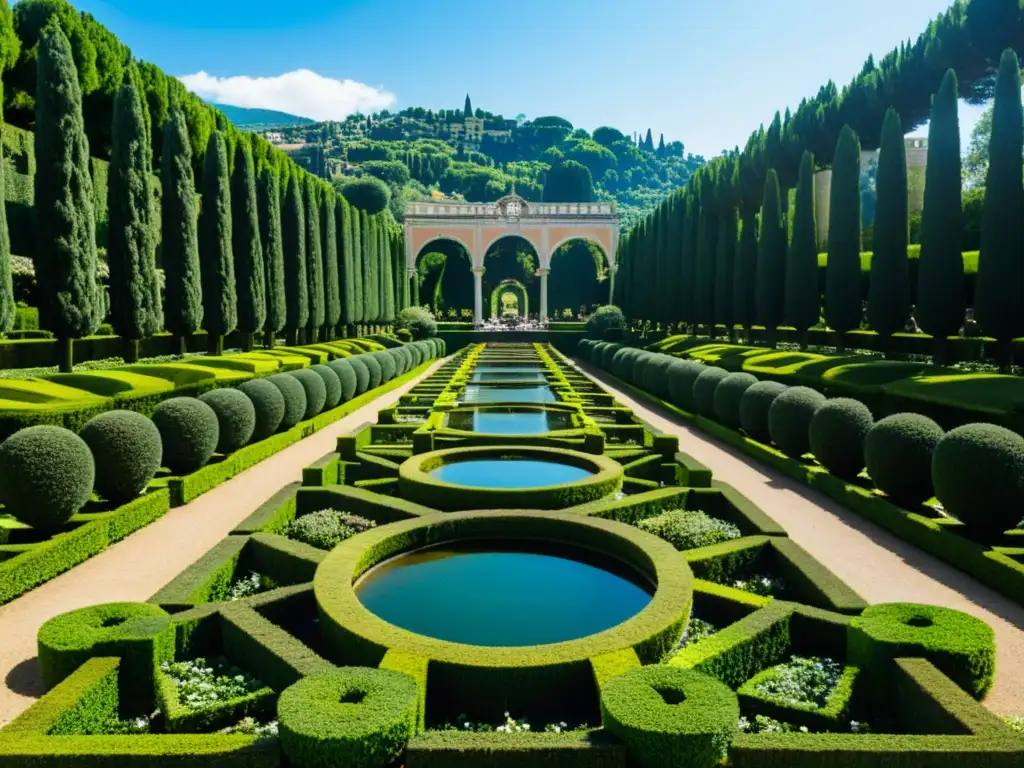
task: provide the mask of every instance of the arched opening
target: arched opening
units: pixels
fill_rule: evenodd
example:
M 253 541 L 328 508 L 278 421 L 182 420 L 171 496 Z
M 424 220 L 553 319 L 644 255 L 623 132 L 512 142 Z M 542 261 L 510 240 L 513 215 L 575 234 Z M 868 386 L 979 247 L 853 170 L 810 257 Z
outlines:
M 467 247 L 456 239 L 441 237 L 425 243 L 416 258 L 416 286 L 417 304 L 429 309 L 436 318 L 450 321 L 461 320 L 472 320 L 474 300 L 474 290 L 471 259 Z
M 539 256 L 531 243 L 518 235 L 506 235 L 495 241 L 487 250 L 484 261 L 485 271 L 483 278 L 482 292 L 484 296 L 491 296 L 497 287 L 509 281 L 517 283 L 521 286 L 523 293 L 523 307 L 534 308 L 540 306 L 540 288 L 536 273 L 540 263 Z M 491 303 L 484 307 L 489 317 L 494 317 Z M 524 318 L 528 317 L 529 312 L 523 311 L 520 316 Z M 536 309 L 531 309 L 532 313 L 536 315 Z
M 592 240 L 580 237 L 563 241 L 552 253 L 548 286 L 548 302 L 549 314 L 552 319 L 568 319 L 591 314 L 597 307 L 608 302 L 608 276 L 607 259 L 600 245 Z
M 491 292 L 490 305 L 490 318 L 510 318 L 527 317 L 529 313 L 529 296 L 526 288 L 519 280 L 507 279 L 498 284 Z

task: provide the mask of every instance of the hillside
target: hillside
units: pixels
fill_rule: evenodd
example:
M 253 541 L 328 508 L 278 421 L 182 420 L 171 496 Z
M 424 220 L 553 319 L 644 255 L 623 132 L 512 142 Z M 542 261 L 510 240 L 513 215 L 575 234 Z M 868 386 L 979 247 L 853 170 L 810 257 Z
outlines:
M 418 107 L 394 113 L 384 111 L 368 116 L 356 114 L 343 121 L 274 127 L 275 139 L 291 145 L 301 144 L 322 149 L 326 173 L 333 178 L 371 174 L 391 185 L 394 199 L 393 211 L 400 219 L 405 203 L 427 197 L 436 192 L 473 202 L 492 201 L 513 189 L 527 200 L 542 200 L 549 169 L 566 161 L 578 161 L 590 171 L 593 200 L 613 200 L 618 204 L 622 225 L 625 230 L 675 189 L 685 184 L 693 172 L 705 163 L 703 157 L 686 153 L 682 142 L 655 142 L 650 129 L 638 140 L 610 127 L 597 128 L 592 135 L 560 117 L 508 119 L 482 110 L 473 111 L 467 97 L 466 109 L 436 111 Z
M 264 127 L 279 126 L 310 125 L 315 122 L 311 119 L 273 110 L 248 108 L 222 104 L 213 104 L 213 106 L 225 115 L 232 124 L 241 129 L 251 130 Z

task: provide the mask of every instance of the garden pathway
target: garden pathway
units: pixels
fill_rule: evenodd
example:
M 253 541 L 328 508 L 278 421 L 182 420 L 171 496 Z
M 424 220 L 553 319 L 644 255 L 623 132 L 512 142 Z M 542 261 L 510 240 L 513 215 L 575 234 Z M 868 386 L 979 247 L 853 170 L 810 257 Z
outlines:
M 91 559 L 0 608 L 0 727 L 12 720 L 44 692 L 36 661 L 36 636 L 39 627 L 55 615 L 101 602 L 144 601 L 228 534 L 239 523 L 285 485 L 301 479 L 301 469 L 335 449 L 337 437 L 375 420 L 377 411 L 396 400 L 439 366 L 440 360 L 415 379 L 387 393 L 313 435 L 289 447 L 140 530 Z
M 955 608 L 981 618 L 994 629 L 996 636 L 996 680 L 984 703 L 998 715 L 1024 715 L 1024 608 L 965 574 L 846 509 L 816 491 L 748 458 L 681 421 L 667 410 L 634 398 L 616 386 L 604 372 L 577 360 L 579 368 L 597 381 L 642 419 L 658 429 L 678 437 L 680 449 L 712 468 L 715 478 L 733 486 L 789 531 L 789 537 L 820 561 L 870 603 L 914 602 Z

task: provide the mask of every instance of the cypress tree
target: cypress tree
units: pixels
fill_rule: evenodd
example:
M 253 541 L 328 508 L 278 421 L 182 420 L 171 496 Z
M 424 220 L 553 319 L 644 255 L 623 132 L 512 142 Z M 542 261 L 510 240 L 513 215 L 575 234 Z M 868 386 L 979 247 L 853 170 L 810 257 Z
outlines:
M 341 306 L 339 276 L 338 228 L 335 215 L 336 211 L 335 199 L 337 195 L 332 191 L 325 191 L 322 197 L 321 221 L 323 258 L 323 272 L 325 287 L 325 341 L 335 338 L 336 330 L 341 318 Z
M 383 222 L 380 228 L 381 236 L 380 244 L 382 268 L 382 319 L 390 325 L 395 320 L 396 288 L 394 280 L 393 259 L 393 252 L 391 246 L 391 236 L 387 226 Z
M 948 358 L 948 337 L 957 333 L 964 318 L 963 293 L 964 271 L 961 249 L 962 221 L 960 137 L 958 115 L 958 85 L 955 71 L 949 69 L 932 103 L 921 231 L 921 245 L 918 264 L 918 282 L 916 318 L 925 332 L 931 334 L 935 341 L 935 363 L 942 364 Z
M 355 277 L 353 271 L 353 222 L 352 209 L 342 195 L 337 195 L 336 200 L 336 220 L 341 228 L 339 270 L 339 278 L 342 294 L 342 321 L 344 325 L 344 335 L 351 335 L 354 331 L 354 325 L 358 319 L 356 310 L 355 283 Z
M 868 304 L 868 322 L 887 347 L 893 334 L 903 329 L 907 321 L 910 302 L 907 247 L 909 243 L 909 211 L 907 181 L 906 151 L 901 122 L 897 112 L 891 108 L 887 111 L 882 128 L 876 181 L 877 197 L 877 209 L 874 227 L 874 245 L 870 276 Z
M 38 43 L 35 146 L 37 169 L 34 179 L 38 242 L 35 262 L 42 326 L 54 333 L 62 347 L 61 370 L 70 373 L 73 363 L 73 340 L 95 333 L 103 317 L 104 301 L 98 278 L 93 187 L 89 166 L 89 150 L 84 128 L 81 91 L 70 44 L 55 16 L 43 30 Z
M 126 69 L 122 84 L 115 97 L 112 131 L 112 148 L 108 182 L 108 201 L 109 221 L 108 254 L 111 319 L 114 330 L 125 342 L 125 360 L 135 362 L 138 358 L 139 341 L 162 329 L 163 321 L 156 271 L 156 238 L 151 206 L 153 195 L 150 173 L 151 161 L 149 146 L 150 135 L 146 127 L 140 95 Z
M 734 176 L 737 167 L 733 166 L 733 173 L 729 173 L 728 165 L 719 178 L 716 193 L 716 200 L 719 210 L 715 280 L 714 321 L 716 325 L 724 325 L 730 339 L 734 334 L 733 300 L 735 255 L 737 247 L 738 215 L 732 199 L 733 183 L 738 182 L 738 177 Z
M 243 335 L 242 351 L 250 351 L 252 347 L 252 338 L 255 333 L 262 330 L 267 316 L 267 307 L 263 249 L 260 236 L 260 226 L 257 202 L 255 168 L 248 141 L 241 139 L 235 147 L 235 165 L 231 181 L 232 225 L 232 240 L 238 302 L 238 327 Z
M 277 175 L 272 168 L 265 168 L 261 174 L 258 189 L 258 207 L 260 231 L 260 240 L 263 251 L 263 260 L 266 291 L 266 302 L 267 312 L 264 327 L 264 342 L 266 347 L 270 349 L 274 348 L 276 334 L 285 327 L 287 315 L 284 260 L 279 183 Z
M 349 210 L 352 219 L 353 245 L 351 261 L 354 290 L 354 314 L 356 326 L 356 336 L 360 333 L 359 326 L 365 321 L 366 311 L 364 292 L 364 259 L 362 239 L 366 221 L 365 212 L 359 210 L 350 205 Z
M 192 165 L 192 153 L 185 118 L 181 108 L 175 108 L 164 125 L 161 170 L 162 195 L 161 208 L 162 258 L 165 272 L 166 328 L 176 337 L 176 348 L 181 355 L 187 350 L 187 339 L 201 328 L 204 316 L 197 225 L 197 202 Z
M 210 355 L 222 355 L 224 337 L 236 329 L 238 319 L 236 287 L 233 262 L 230 182 L 226 144 L 221 131 L 213 131 L 210 136 L 204 161 L 202 184 L 202 201 L 198 225 L 205 326 L 208 335 Z
M 769 342 L 774 346 L 776 338 L 776 330 L 784 318 L 786 274 L 786 224 L 782 215 L 778 177 L 775 169 L 769 169 L 766 175 L 761 217 L 761 228 L 757 263 L 755 295 L 758 321 L 765 329 Z
M 369 216 L 365 211 L 361 211 L 362 224 L 361 228 L 363 249 L 363 293 L 364 299 L 363 316 L 364 322 L 375 324 L 379 315 L 379 299 L 377 285 L 377 269 L 378 265 L 377 250 L 376 223 L 374 217 Z
M 845 334 L 859 327 L 862 314 L 860 289 L 861 211 L 860 182 L 860 142 L 853 130 L 847 124 L 840 132 L 833 161 L 831 192 L 825 302 L 825 318 L 829 327 L 839 334 L 838 345 L 840 351 L 845 350 Z
M 306 327 L 309 316 L 309 298 L 307 290 L 305 219 L 301 179 L 294 173 L 289 180 L 282 216 L 282 231 L 287 319 L 285 326 L 288 344 L 297 345 L 299 332 Z
M 753 210 L 745 210 L 742 218 L 739 244 L 736 250 L 733 283 L 733 318 L 735 323 L 743 327 L 749 336 L 757 317 L 756 306 L 757 267 L 758 261 L 758 221 L 757 212 Z
M 1024 330 L 1024 275 L 1021 250 L 1024 243 L 1024 188 L 1022 184 L 1022 144 L 1024 137 L 1022 122 L 1021 87 L 1019 62 L 1016 53 L 1008 48 L 1002 55 L 996 79 L 991 138 L 989 148 L 990 161 L 987 177 L 982 217 L 981 240 L 975 295 L 975 314 L 984 334 L 997 339 L 997 354 L 1000 364 L 1010 363 L 1011 341 Z
M 682 318 L 686 325 L 692 328 L 697 323 L 696 288 L 697 258 L 701 212 L 701 200 L 698 175 L 688 188 L 687 217 L 684 224 L 681 264 L 681 290 L 679 298 L 682 310 Z
M 16 316 L 16 303 L 13 291 L 12 266 L 10 239 L 5 206 L 0 204 L 0 334 L 5 334 L 13 328 Z M 5 165 L 2 154 L 2 147 L 0 147 L 0 200 L 5 200 Z M 2 87 L 0 87 L 0 99 L 2 99 Z
M 795 199 L 792 238 L 789 246 L 785 287 L 785 321 L 800 333 L 802 348 L 806 348 L 808 330 L 819 322 L 820 316 L 820 301 L 818 276 L 817 235 L 814 205 L 814 162 L 812 154 L 805 150 L 801 159 Z
M 695 290 L 696 320 L 697 325 L 705 325 L 707 334 L 714 337 L 714 295 L 718 229 L 718 218 L 715 206 L 716 176 L 710 173 L 705 179 L 701 189 L 702 200 L 698 239 Z
M 320 197 L 314 177 L 307 176 L 305 185 L 307 289 L 309 293 L 309 314 L 307 320 L 307 344 L 318 341 L 318 333 L 325 321 L 325 301 L 323 259 L 320 225 Z

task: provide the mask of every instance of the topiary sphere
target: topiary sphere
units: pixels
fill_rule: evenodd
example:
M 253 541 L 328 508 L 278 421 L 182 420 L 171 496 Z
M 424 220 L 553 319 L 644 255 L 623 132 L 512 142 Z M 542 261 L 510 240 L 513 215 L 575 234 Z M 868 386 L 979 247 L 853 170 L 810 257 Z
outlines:
M 668 370 L 677 359 L 668 355 L 662 354 L 655 354 L 648 361 L 642 373 L 641 387 L 660 398 L 667 398 L 669 394 Z
M 319 414 L 323 409 L 327 399 L 326 387 L 322 379 L 318 374 L 307 368 L 286 373 L 299 382 L 304 391 L 306 399 L 302 420 L 308 420 Z
M 163 464 L 175 475 L 184 475 L 195 471 L 205 465 L 212 456 L 219 442 L 219 421 L 216 413 L 211 407 L 197 398 L 179 397 L 161 402 L 153 412 L 152 419 L 160 433 L 163 446 Z
M 374 358 L 372 354 L 365 354 L 358 357 L 365 365 L 369 372 L 369 382 L 368 389 L 372 390 L 380 386 L 383 378 L 383 374 L 380 363 Z
M 635 348 L 627 348 L 624 355 L 619 358 L 618 369 L 614 371 L 615 375 L 620 378 L 627 381 L 631 381 L 633 371 L 636 361 L 643 353 L 643 351 Z
M 284 418 L 286 406 L 284 396 L 279 388 L 266 379 L 252 379 L 239 385 L 237 389 L 249 398 L 253 405 L 255 413 L 255 425 L 252 440 L 257 441 L 265 439 L 276 433 Z
M 810 449 L 820 464 L 838 477 L 849 480 L 855 479 L 864 467 L 864 441 L 874 422 L 871 412 L 862 402 L 849 398 L 835 398 L 827 401 L 816 411 L 810 423 L 808 433 Z
M 729 374 L 720 381 L 714 392 L 713 399 L 713 408 L 716 419 L 724 425 L 736 430 L 741 427 L 740 412 L 740 404 L 747 390 L 759 382 L 753 374 L 738 372 Z
M 254 434 L 256 423 L 256 414 L 254 405 L 246 394 L 236 389 L 222 388 L 205 393 L 198 398 L 213 409 L 217 417 L 219 426 L 219 435 L 216 451 L 223 454 L 228 454 L 238 450 L 248 444 Z
M 403 361 L 402 372 L 405 373 L 413 369 L 415 366 L 413 354 L 409 347 L 403 345 L 403 346 L 396 349 Z
M 81 437 L 66 429 L 49 425 L 39 425 L 23 429 L 8 437 L 0 446 L 0 492 L 8 514 L 40 531 L 51 532 L 58 530 L 90 500 L 95 476 L 94 459 L 89 447 Z
M 770 437 L 782 452 L 794 458 L 800 458 L 810 450 L 809 433 L 810 423 L 819 407 L 826 401 L 825 396 L 811 388 L 799 386 L 789 388 L 776 397 L 769 408 L 768 424 Z
M 426 340 L 433 346 L 435 353 L 435 357 L 439 358 L 443 356 L 444 352 L 441 339 L 434 337 Z
M 412 356 L 413 366 L 411 367 L 417 367 L 424 362 L 424 355 L 421 349 L 415 343 L 410 343 L 403 348 Z
M 631 352 L 631 348 L 625 347 L 621 345 L 616 345 L 613 352 L 606 347 L 602 354 L 602 361 L 607 360 L 607 363 L 602 362 L 602 367 L 614 375 L 618 375 L 618 373 L 625 364 L 625 359 Z M 604 357 L 607 353 L 610 357 Z
M 718 385 L 730 375 L 727 370 L 714 366 L 705 366 L 703 370 L 695 380 L 693 386 L 693 402 L 697 413 L 708 418 L 715 418 L 715 393 Z
M 277 387 L 283 396 L 285 404 L 284 412 L 279 429 L 283 431 L 290 429 L 303 420 L 307 407 L 307 398 L 305 389 L 299 381 L 288 373 L 280 373 L 265 379 Z
M 692 360 L 677 360 L 668 368 L 669 388 L 669 394 L 672 404 L 685 411 L 691 413 L 695 412 L 695 405 L 693 396 L 695 383 L 700 374 L 705 370 L 705 366 Z
M 405 364 L 406 366 L 405 358 L 401 353 L 398 348 L 389 348 L 386 352 L 393 360 L 395 367 L 395 373 L 396 377 L 401 375 L 406 371 Z
M 629 381 L 641 387 L 648 364 L 653 361 L 654 357 L 653 353 L 641 350 L 633 359 L 632 368 L 628 376 Z
M 327 364 L 311 366 L 309 369 L 321 377 L 325 386 L 326 392 L 326 396 L 324 410 L 329 410 L 335 408 L 341 402 L 342 392 L 340 379 L 335 371 Z
M 938 442 L 932 459 L 932 480 L 936 496 L 947 512 L 961 521 L 980 537 L 996 537 L 1020 523 L 1024 506 L 1024 438 L 1007 428 L 985 423 L 974 423 L 959 427 L 945 434 Z
M 338 379 L 341 392 L 339 403 L 347 402 L 355 396 L 358 383 L 355 368 L 350 361 L 350 359 L 337 359 L 326 364 L 334 372 Z
M 370 381 L 370 372 L 368 367 L 363 360 L 362 361 L 358 355 L 345 359 L 351 366 L 356 377 L 356 386 L 355 395 L 361 395 L 369 389 Z
M 119 505 L 136 498 L 147 486 L 161 467 L 163 452 L 160 432 L 151 420 L 138 412 L 119 410 L 100 414 L 89 421 L 80 432 L 80 436 L 91 449 L 95 465 L 95 491 L 112 504 Z
M 372 353 L 374 357 L 381 366 L 382 376 L 381 383 L 386 383 L 395 378 L 397 371 L 395 362 L 391 355 L 384 351 Z
M 611 370 L 616 353 L 625 348 L 621 344 L 610 342 L 602 342 L 594 349 L 600 349 L 600 353 L 595 357 L 594 362 L 604 370 Z
M 787 385 L 774 381 L 760 381 L 747 388 L 743 393 L 739 403 L 739 415 L 740 425 L 749 437 L 761 443 L 771 443 L 771 436 L 769 430 L 769 414 L 770 408 L 776 397 L 787 389 Z
M 885 493 L 896 503 L 909 509 L 915 509 L 934 495 L 932 480 L 932 461 L 936 446 L 945 432 L 935 421 L 923 415 L 912 413 L 901 413 L 884 418 L 872 426 L 864 441 L 864 458 L 868 473 L 877 488 Z

